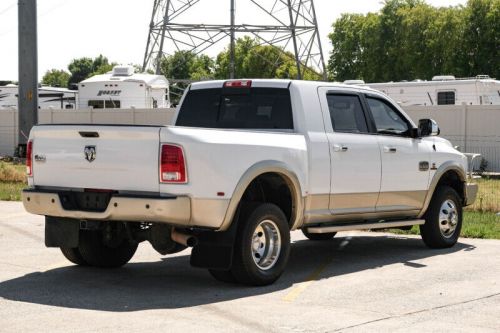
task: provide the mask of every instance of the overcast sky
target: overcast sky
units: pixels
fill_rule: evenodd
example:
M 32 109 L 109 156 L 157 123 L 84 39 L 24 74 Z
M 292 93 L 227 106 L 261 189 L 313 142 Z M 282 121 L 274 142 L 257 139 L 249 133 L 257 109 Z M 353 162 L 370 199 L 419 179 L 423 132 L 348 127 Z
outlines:
M 124 64 L 135 63 L 142 65 L 151 15 L 153 0 L 38 0 L 38 46 L 39 80 L 48 69 L 66 69 L 72 59 L 85 56 L 92 57 L 103 54 L 113 61 Z M 18 75 L 17 46 L 17 0 L 0 0 L 0 80 L 17 80 Z M 315 4 L 320 33 L 326 60 L 331 49 L 327 36 L 331 29 L 331 24 L 343 13 L 358 13 L 377 12 L 382 6 L 382 1 L 376 0 L 365 1 L 357 0 L 344 1 L 336 0 L 315 0 Z M 202 0 L 200 4 L 205 3 L 203 10 L 193 11 L 183 23 L 218 23 L 227 24 L 229 20 L 228 0 Z M 244 5 L 238 5 L 249 0 L 236 0 L 237 5 L 236 14 L 238 22 L 259 24 L 259 15 L 248 14 Z M 465 4 L 467 0 L 426 0 L 434 6 L 445 6 Z M 221 50 L 226 45 L 222 44 L 216 49 L 211 51 L 212 55 Z

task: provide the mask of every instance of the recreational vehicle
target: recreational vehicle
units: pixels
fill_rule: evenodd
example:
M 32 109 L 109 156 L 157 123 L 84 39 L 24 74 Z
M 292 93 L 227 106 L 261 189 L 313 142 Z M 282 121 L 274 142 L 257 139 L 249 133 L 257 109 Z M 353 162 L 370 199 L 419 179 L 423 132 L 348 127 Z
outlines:
M 169 83 L 165 76 L 140 73 L 134 73 L 134 68 L 131 66 L 115 66 L 112 71 L 106 74 L 98 75 L 94 76 L 83 81 L 78 84 L 79 94 L 78 109 L 92 108 L 96 109 L 121 108 L 166 108 L 170 107 L 169 97 Z
M 472 105 L 500 105 L 500 81 L 493 79 L 486 75 L 479 75 L 473 78 L 456 78 L 453 76 L 436 76 L 430 81 L 416 80 L 409 82 L 366 83 L 361 80 L 348 80 L 343 83 L 365 86 L 378 90 L 386 94 L 403 106 L 422 105 L 459 105 L 463 104 Z
M 38 105 L 40 109 L 46 109 L 50 108 L 57 109 L 72 109 L 76 108 L 76 101 L 78 93 L 77 91 L 64 88 L 43 86 L 38 89 Z M 18 104 L 18 85 L 10 84 L 5 86 L 0 86 L 0 109 L 13 108 L 17 108 Z

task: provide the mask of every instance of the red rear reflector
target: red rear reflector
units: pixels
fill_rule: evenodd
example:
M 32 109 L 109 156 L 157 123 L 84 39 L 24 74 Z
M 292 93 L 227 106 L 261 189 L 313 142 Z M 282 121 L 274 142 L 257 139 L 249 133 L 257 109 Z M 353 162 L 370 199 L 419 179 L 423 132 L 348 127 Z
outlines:
M 250 88 L 252 83 L 252 81 L 250 80 L 237 80 L 235 81 L 227 81 L 224 83 L 224 87 L 237 88 Z
M 165 183 L 187 183 L 187 178 L 186 169 L 184 155 L 182 148 L 178 146 L 166 144 L 161 146 L 160 167 L 160 182 Z
M 31 140 L 29 140 L 28 144 L 27 142 L 26 157 L 26 171 L 28 176 L 32 176 L 33 174 L 32 163 L 33 145 L 33 141 Z

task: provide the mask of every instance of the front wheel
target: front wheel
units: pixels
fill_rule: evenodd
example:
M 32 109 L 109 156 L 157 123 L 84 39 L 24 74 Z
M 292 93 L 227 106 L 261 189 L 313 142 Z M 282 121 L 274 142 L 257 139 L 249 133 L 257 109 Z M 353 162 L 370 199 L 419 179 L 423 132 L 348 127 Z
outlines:
M 257 206 L 246 214 L 239 222 L 235 248 L 231 273 L 237 281 L 245 284 L 259 286 L 271 284 L 279 278 L 283 272 L 288 261 L 290 250 L 290 231 L 286 217 L 280 208 L 273 204 L 265 203 Z
M 434 194 L 428 209 L 424 217 L 426 221 L 420 228 L 421 235 L 424 242 L 429 248 L 447 248 L 453 246 L 458 240 L 462 225 L 462 207 L 459 195 L 454 189 L 448 186 L 440 186 Z

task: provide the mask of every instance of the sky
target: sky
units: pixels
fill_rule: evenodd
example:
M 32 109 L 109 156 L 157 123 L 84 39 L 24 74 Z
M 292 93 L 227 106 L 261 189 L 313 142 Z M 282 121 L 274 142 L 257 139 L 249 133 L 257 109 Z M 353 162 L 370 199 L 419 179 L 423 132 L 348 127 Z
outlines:
M 95 57 L 102 53 L 112 61 L 122 64 L 142 64 L 149 30 L 153 0 L 38 0 L 38 56 L 39 80 L 48 69 L 66 69 L 72 59 L 82 57 Z M 17 80 L 18 76 L 17 4 L 18 0 L 0 0 L 0 80 Z M 358 0 L 343 1 L 337 0 L 315 0 L 317 19 L 326 62 L 332 49 L 327 36 L 331 31 L 331 25 L 343 13 L 360 13 L 377 12 L 383 5 L 381 0 L 362 1 Z M 229 0 L 201 0 L 196 11 L 194 6 L 193 11 L 182 19 L 182 23 L 216 23 L 227 24 L 229 20 Z M 236 23 L 245 23 L 262 24 L 262 15 L 247 8 L 248 0 L 236 0 Z M 465 4 L 467 0 L 426 0 L 430 4 L 436 6 L 447 6 Z M 212 57 L 223 49 L 226 43 L 220 43 L 208 52 Z

